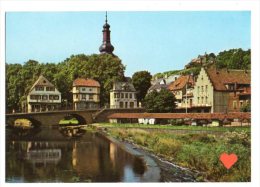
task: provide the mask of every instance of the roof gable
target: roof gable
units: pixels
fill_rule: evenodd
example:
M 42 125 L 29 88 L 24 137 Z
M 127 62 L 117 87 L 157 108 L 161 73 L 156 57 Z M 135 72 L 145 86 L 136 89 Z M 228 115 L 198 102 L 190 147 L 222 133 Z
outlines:
M 205 70 L 215 90 L 220 91 L 227 91 L 226 84 L 251 84 L 251 73 L 250 71 L 238 70 L 217 69 L 215 67 L 211 67 L 207 69 L 205 69 Z
M 177 90 L 183 89 L 187 83 L 190 83 L 193 87 L 194 83 L 194 80 L 192 76 L 190 75 L 184 75 L 186 76 L 181 76 L 173 82 L 174 83 L 169 84 L 168 89 L 172 91 Z
M 30 91 L 33 90 L 34 87 L 37 86 L 43 86 L 56 87 L 42 75 L 39 76 L 39 77 L 33 85 L 30 90 Z

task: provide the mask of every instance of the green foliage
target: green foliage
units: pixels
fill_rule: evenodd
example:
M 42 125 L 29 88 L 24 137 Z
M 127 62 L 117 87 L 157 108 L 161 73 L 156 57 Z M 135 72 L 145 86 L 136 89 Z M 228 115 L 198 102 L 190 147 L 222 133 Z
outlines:
M 239 69 L 250 69 L 251 67 L 251 50 L 249 49 L 246 51 L 245 51 L 240 48 L 238 49 L 231 49 L 227 51 L 226 50 L 222 52 L 219 53 L 216 58 L 216 66 L 219 68 Z
M 124 72 L 125 68 L 121 62 L 119 58 L 112 55 L 104 54 L 100 55 L 94 54 L 89 56 L 82 54 L 78 55 L 73 55 L 69 58 L 62 62 L 56 64 L 54 63 L 40 63 L 36 61 L 32 60 L 26 61 L 23 65 L 17 64 L 6 64 L 6 93 L 7 111 L 12 111 L 13 109 L 21 111 L 21 106 L 22 102 L 26 101 L 26 97 L 29 91 L 33 84 L 38 78 L 40 75 L 44 75 L 47 79 L 55 85 L 62 95 L 62 100 L 66 99 L 70 103 L 72 103 L 72 96 L 71 92 L 73 80 L 79 77 L 86 78 L 91 78 L 97 80 L 101 85 L 101 97 L 100 95 L 101 105 L 109 102 L 109 92 L 112 87 L 113 81 L 122 81 L 124 78 Z
M 147 112 L 157 112 L 161 113 L 166 112 L 172 112 L 174 109 L 176 104 L 175 103 L 175 97 L 169 90 L 163 89 L 158 92 L 154 91 L 146 95 L 145 99 L 144 100 L 144 106 Z
M 138 101 L 142 101 L 147 93 L 147 91 L 150 87 L 151 85 L 151 81 L 152 77 L 150 73 L 147 71 L 137 71 L 139 72 L 135 72 L 132 77 L 132 82 L 135 88 L 138 93 L 137 92 L 137 97 Z
M 240 110 L 242 112 L 251 112 L 251 105 L 252 104 L 248 103 L 247 104 L 241 107 Z

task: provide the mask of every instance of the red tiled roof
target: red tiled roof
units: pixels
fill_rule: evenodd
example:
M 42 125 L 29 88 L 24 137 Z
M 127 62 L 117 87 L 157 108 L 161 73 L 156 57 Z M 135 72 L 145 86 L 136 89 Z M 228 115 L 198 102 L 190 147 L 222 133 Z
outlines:
M 232 113 L 226 113 L 228 114 L 222 113 L 115 113 L 108 116 L 109 119 L 124 119 L 143 118 L 147 118 L 166 119 L 182 119 L 186 118 L 193 119 L 217 119 L 221 120 L 226 119 L 250 119 L 251 117 L 251 113 L 234 112 Z
M 217 69 L 213 67 L 209 67 L 211 68 L 206 69 L 207 75 L 208 73 L 209 78 L 212 83 L 215 90 L 222 91 L 226 91 L 227 89 L 225 85 L 226 84 L 230 83 L 245 84 L 250 84 L 251 80 L 251 72 L 249 71 L 245 72 L 244 70 L 231 70 L 221 69 L 217 70 Z
M 186 76 L 181 76 L 176 80 L 168 86 L 168 89 L 172 91 L 177 90 L 183 89 L 184 87 L 187 83 L 188 82 L 192 85 L 194 85 L 194 80 L 192 76 L 190 75 L 184 75 Z
M 83 86 L 96 87 L 100 87 L 100 86 L 99 82 L 95 81 L 97 80 L 91 79 L 78 78 L 73 81 L 73 86 Z

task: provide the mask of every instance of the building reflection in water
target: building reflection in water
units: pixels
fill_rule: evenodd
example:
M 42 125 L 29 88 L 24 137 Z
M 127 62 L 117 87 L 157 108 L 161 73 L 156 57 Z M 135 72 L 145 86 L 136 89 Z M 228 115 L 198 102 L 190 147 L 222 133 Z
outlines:
M 80 139 L 73 140 L 73 139 L 45 141 L 40 140 L 30 141 L 7 141 L 6 162 L 6 182 L 15 182 L 19 181 L 26 182 L 76 182 L 83 182 L 87 181 L 98 182 L 140 182 L 145 171 L 145 165 L 141 159 L 133 156 L 105 138 L 97 134 L 87 133 Z M 44 137 L 41 134 L 40 137 Z

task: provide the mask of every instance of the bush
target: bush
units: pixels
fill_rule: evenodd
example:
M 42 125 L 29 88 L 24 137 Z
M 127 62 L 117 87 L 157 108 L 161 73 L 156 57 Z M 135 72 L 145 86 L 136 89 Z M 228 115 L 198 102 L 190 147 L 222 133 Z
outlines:
M 154 145 L 154 149 L 157 153 L 168 156 L 174 158 L 180 150 L 182 145 L 180 142 L 174 139 L 170 138 L 159 138 L 159 141 Z
M 225 136 L 225 141 L 229 144 L 241 144 L 247 147 L 250 147 L 251 143 L 250 139 L 250 135 L 247 132 L 243 131 L 239 132 L 233 131 L 235 132 L 226 132 L 224 136 Z

